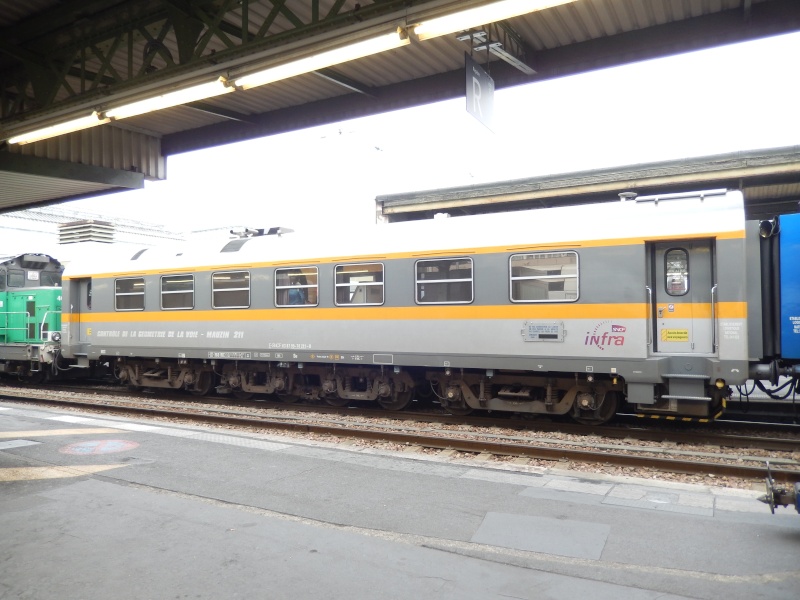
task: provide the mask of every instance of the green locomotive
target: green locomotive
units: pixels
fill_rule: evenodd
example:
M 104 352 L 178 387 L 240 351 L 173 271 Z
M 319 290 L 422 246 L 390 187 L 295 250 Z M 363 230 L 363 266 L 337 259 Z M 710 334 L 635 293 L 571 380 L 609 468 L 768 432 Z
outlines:
M 0 256 L 0 374 L 11 374 L 21 378 L 41 380 L 46 379 L 56 372 L 60 348 L 62 299 L 61 278 L 63 267 L 59 261 L 45 254 L 22 254 L 11 256 Z

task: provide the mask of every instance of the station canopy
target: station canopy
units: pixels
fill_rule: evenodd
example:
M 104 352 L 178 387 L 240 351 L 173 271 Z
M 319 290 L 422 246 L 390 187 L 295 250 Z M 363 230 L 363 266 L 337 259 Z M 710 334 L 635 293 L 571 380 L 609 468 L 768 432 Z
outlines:
M 487 68 L 499 88 L 800 30 L 800 3 L 796 0 L 344 0 L 0 0 L 0 212 L 143 186 L 144 179 L 165 179 L 165 156 L 463 96 L 465 92 L 465 53 Z

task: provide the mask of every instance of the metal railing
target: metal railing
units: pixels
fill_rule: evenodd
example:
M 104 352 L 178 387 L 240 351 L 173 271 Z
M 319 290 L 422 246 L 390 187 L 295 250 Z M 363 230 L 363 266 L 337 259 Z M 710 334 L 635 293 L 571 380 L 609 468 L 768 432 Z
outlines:
M 8 337 L 10 333 L 20 331 L 27 332 L 30 325 L 31 313 L 27 311 L 11 311 L 2 313 L 5 323 L 0 326 L 0 337 Z M 62 311 L 54 311 L 47 309 L 43 315 L 39 327 L 39 338 L 35 341 L 45 341 L 45 329 L 48 324 L 47 319 L 51 313 L 60 315 Z M 12 327 L 8 325 L 13 316 L 22 317 L 24 325 L 21 327 Z

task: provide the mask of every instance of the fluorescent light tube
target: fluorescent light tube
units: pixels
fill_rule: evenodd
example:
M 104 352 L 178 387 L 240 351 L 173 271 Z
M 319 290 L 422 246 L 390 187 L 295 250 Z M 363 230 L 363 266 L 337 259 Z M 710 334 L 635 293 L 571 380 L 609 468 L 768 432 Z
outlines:
M 179 105 L 214 97 L 234 91 L 233 87 L 228 86 L 226 80 L 221 77 L 213 81 L 188 88 L 168 93 L 107 110 L 103 113 L 105 117 L 112 119 L 123 119 Z
M 573 2 L 576 0 L 503 0 L 440 17 L 434 18 L 416 25 L 413 30 L 419 40 L 425 40 L 507 19 L 532 12 Z
M 93 127 L 108 122 L 109 119 L 101 117 L 97 112 L 93 112 L 91 115 L 82 117 L 15 136 L 8 140 L 8 144 L 18 144 L 22 145 Z
M 321 69 L 410 44 L 406 33 L 399 30 L 394 32 L 331 50 L 322 52 L 287 63 L 268 68 L 236 79 L 234 83 L 237 88 L 248 89 Z

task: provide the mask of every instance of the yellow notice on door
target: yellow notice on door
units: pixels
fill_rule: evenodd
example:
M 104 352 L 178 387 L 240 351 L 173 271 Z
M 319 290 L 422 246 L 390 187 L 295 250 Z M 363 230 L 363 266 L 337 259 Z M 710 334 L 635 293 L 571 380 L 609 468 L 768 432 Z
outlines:
M 689 333 L 688 329 L 660 329 L 661 333 L 660 337 L 661 341 L 666 342 L 689 342 Z

